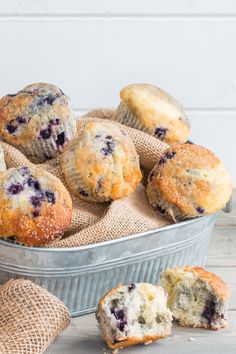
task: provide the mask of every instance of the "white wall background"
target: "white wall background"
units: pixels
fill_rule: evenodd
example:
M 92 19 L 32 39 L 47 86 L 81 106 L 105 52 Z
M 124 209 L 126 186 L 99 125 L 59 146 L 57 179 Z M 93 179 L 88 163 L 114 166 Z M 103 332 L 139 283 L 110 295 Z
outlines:
M 16 91 L 31 82 L 43 81 L 57 84 L 71 97 L 74 108 L 79 114 L 94 107 L 108 106 L 115 107 L 119 102 L 119 91 L 125 84 L 137 82 L 149 82 L 160 86 L 182 102 L 192 123 L 192 140 L 209 148 L 221 157 L 232 175 L 236 187 L 236 4 L 236 0 L 76 0 L 0 0 L 0 95 Z

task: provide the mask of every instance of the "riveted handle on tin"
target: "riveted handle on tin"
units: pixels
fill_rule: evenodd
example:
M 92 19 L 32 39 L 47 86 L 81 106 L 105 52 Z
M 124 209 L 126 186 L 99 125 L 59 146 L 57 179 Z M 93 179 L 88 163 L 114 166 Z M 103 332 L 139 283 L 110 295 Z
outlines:
M 226 213 L 230 213 L 232 210 L 232 196 L 229 201 L 228 201 L 226 205 L 222 210 L 223 211 Z

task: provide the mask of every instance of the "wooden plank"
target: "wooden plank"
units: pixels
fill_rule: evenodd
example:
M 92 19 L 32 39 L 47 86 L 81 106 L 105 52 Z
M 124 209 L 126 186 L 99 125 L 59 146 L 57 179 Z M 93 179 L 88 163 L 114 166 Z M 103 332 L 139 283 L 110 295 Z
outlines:
M 221 110 L 236 109 L 235 93 L 236 81 L 236 52 L 233 48 L 234 36 L 236 29 L 236 21 L 221 19 L 209 21 L 205 19 L 196 19 L 189 21 L 174 19 L 113 19 L 112 21 L 100 19 L 60 19 L 56 21 L 52 19 L 30 19 L 23 21 L 5 19 L 1 18 L 0 23 L 1 64 L 0 71 L 1 78 L 0 95 L 16 91 L 27 83 L 39 81 L 53 82 L 59 85 L 71 96 L 74 107 L 80 109 L 103 106 L 117 106 L 119 102 L 119 91 L 126 84 L 136 82 L 148 82 L 158 85 L 169 92 L 184 104 L 187 108 L 204 109 L 220 108 Z M 190 35 L 186 37 L 186 30 Z
M 214 273 L 223 279 L 228 285 L 230 289 L 231 297 L 230 295 L 229 310 L 231 310 L 236 311 L 236 268 L 234 267 L 220 267 L 219 265 L 215 267 L 213 266 L 208 266 L 207 264 L 206 269 Z
M 213 267 L 236 267 L 236 246 L 235 227 L 231 228 L 218 228 L 216 227 L 213 233 L 211 238 L 210 245 L 208 253 L 207 265 Z M 236 273 L 236 268 L 235 271 Z
M 170 338 L 151 344 L 153 345 L 145 346 L 142 345 L 127 349 L 124 350 L 125 354 L 151 354 L 155 353 L 162 354 L 183 354 L 187 353 L 196 354 L 202 353 L 207 354 L 231 354 L 235 353 L 236 343 L 236 312 L 229 312 L 229 317 L 230 325 L 227 329 L 223 329 L 219 331 L 213 331 L 197 329 L 174 327 L 173 330 L 173 334 Z M 106 347 L 100 335 L 96 326 L 96 322 L 93 314 L 73 319 L 71 326 L 64 331 L 59 336 L 46 352 L 46 354 L 99 354 L 112 353 Z
M 23 0 L 9 0 L 0 2 L 0 13 L 3 14 L 13 15 L 18 14 L 86 14 L 102 14 L 106 15 L 129 14 L 149 14 L 147 15 L 173 14 L 236 14 L 236 4 L 234 0 L 224 0 L 224 3 L 220 0 L 178 0 L 178 6 L 175 0 L 148 0 L 144 1 L 140 0 L 129 0 L 128 2 L 124 0 L 117 1 L 105 0 L 101 0 L 98 2 L 91 0 L 84 1 L 80 0 L 61 1 L 55 0 L 43 0 L 39 1 Z
M 221 213 L 219 218 L 218 219 L 216 224 L 218 228 L 225 228 L 226 230 L 229 228 L 236 228 L 236 190 L 235 188 L 233 193 L 232 200 L 232 204 L 233 206 L 231 214 Z
M 217 220 L 210 243 L 208 254 L 207 265 L 211 267 L 236 267 L 236 239 L 235 235 L 236 225 L 236 190 L 234 189 L 232 198 L 233 206 L 232 213 L 228 214 L 221 212 Z

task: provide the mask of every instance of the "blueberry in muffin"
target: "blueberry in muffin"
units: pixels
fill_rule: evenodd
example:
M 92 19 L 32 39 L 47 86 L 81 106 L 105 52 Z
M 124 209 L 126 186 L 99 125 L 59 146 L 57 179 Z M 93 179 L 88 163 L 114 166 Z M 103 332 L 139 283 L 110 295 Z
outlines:
M 165 338 L 171 334 L 172 318 L 171 312 L 167 307 L 167 295 L 162 287 L 146 283 L 133 283 L 127 286 L 120 285 L 108 291 L 105 295 L 99 302 L 96 314 L 97 319 L 101 333 L 108 346 L 113 349 L 125 347 L 141 343 L 149 343 L 159 339 Z
M 123 124 L 143 131 L 171 145 L 175 143 L 185 143 L 188 139 L 190 132 L 190 124 L 184 112 L 182 105 L 179 103 L 172 97 L 158 87 L 148 84 L 132 84 L 123 88 L 120 93 L 121 102 L 114 115 L 113 114 L 113 119 Z
M 124 197 L 133 192 L 141 179 L 141 173 L 139 165 L 139 159 L 133 144 L 129 137 L 123 134 L 118 127 L 111 123 L 103 122 L 94 122 L 86 121 L 78 127 L 78 137 L 71 141 L 65 149 L 61 157 L 61 165 L 69 190 L 76 196 L 88 202 L 106 202 Z
M 210 214 L 221 210 L 229 200 L 232 193 L 232 182 L 229 174 L 224 167 L 219 159 L 209 150 L 198 145 L 186 144 L 175 144 L 165 151 L 149 175 L 147 187 L 147 194 L 149 202 L 160 214 L 165 215 L 176 221 Z
M 229 290 L 227 285 L 218 276 L 199 267 L 193 266 L 185 266 L 165 270 L 161 275 L 161 283 L 168 294 L 168 306 L 172 313 L 174 318 L 179 325 L 190 327 L 199 327 L 216 330 L 217 329 L 224 328 L 227 324 L 226 312 L 229 298 Z
M 69 227 L 72 215 L 72 201 L 67 191 L 62 183 L 56 177 L 45 171 L 40 169 L 30 169 L 27 167 L 22 167 L 18 168 L 12 168 L 0 173 L 0 237 L 4 239 L 9 239 L 28 246 L 37 246 L 46 244 L 55 239 L 61 236 L 64 231 Z
M 41 83 L 36 83 L 27 86 L 15 94 L 10 94 L 3 97 L 0 101 L 0 135 L 2 139 L 18 148 L 27 156 L 36 157 L 43 160 L 57 156 L 64 148 L 68 142 L 72 138 L 76 135 L 76 122 L 72 110 L 69 98 L 57 87 L 51 84 Z

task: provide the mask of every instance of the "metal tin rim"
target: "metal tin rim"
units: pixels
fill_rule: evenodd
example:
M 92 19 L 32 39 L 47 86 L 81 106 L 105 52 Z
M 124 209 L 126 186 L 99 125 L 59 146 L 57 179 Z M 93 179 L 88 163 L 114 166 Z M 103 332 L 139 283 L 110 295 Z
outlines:
M 13 273 L 17 271 L 18 274 L 22 274 L 30 276 L 34 275 L 35 276 L 39 275 L 42 277 L 48 277 L 49 274 L 53 276 L 61 277 L 70 276 L 81 274 L 94 272 L 95 267 L 97 271 L 102 271 L 107 269 L 114 265 L 117 266 L 121 265 L 124 263 L 127 265 L 133 263 L 134 259 L 139 259 L 139 261 L 144 260 L 142 259 L 148 260 L 156 257 L 156 255 L 161 256 L 170 254 L 172 250 L 179 251 L 184 249 L 190 246 L 194 239 L 198 239 L 200 242 L 199 235 L 197 235 L 188 242 L 184 241 L 177 243 L 172 244 L 171 249 L 167 246 L 153 250 L 145 251 L 137 253 L 132 256 L 125 257 L 121 259 L 115 260 L 110 260 L 103 262 L 99 264 L 95 264 L 83 266 L 76 266 L 64 268 L 65 267 L 55 268 L 45 268 L 46 274 L 42 274 L 42 269 L 36 269 L 31 266 L 23 266 L 15 265 L 12 267 L 8 264 L 0 263 L 1 270 L 6 270 Z
M 29 247 L 12 243 L 9 242 L 5 240 L 0 240 L 0 244 L 3 244 L 13 248 L 28 249 L 32 251 L 45 252 L 62 252 L 82 250 L 101 247 L 101 246 L 105 246 L 107 244 L 114 244 L 120 242 L 124 242 L 128 239 L 129 240 L 138 238 L 143 236 L 161 232 L 165 230 L 169 230 L 194 223 L 196 223 L 202 221 L 202 220 L 210 217 L 215 214 L 213 214 L 205 216 L 196 218 L 174 224 L 168 225 L 164 227 L 143 232 L 134 234 L 129 236 L 117 238 L 117 239 L 100 242 L 93 244 L 75 247 L 60 247 L 56 248 L 38 247 Z

